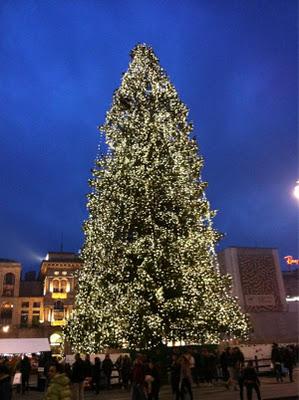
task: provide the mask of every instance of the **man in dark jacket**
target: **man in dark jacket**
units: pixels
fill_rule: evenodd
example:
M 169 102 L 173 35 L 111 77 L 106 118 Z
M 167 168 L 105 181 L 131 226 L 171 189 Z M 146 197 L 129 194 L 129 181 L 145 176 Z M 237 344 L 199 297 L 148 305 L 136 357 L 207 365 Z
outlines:
M 111 359 L 109 354 L 106 354 L 105 358 L 102 363 L 102 369 L 106 379 L 106 383 L 107 389 L 110 389 L 111 385 L 111 378 L 113 366 L 113 363 Z
M 31 368 L 31 366 L 29 358 L 25 355 L 23 359 L 20 362 L 19 368 L 22 375 L 22 394 L 24 394 L 26 390 L 30 389 L 29 388 L 29 380 Z
M 145 385 L 145 379 L 143 358 L 141 355 L 137 355 L 133 368 L 132 375 L 132 400 L 146 400 L 144 383 Z
M 175 400 L 180 400 L 181 396 L 180 391 L 180 384 L 181 370 L 181 366 L 177 354 L 173 354 L 172 357 L 172 362 L 170 368 L 170 372 L 172 393 Z
M 247 393 L 247 400 L 252 400 L 252 396 L 253 388 L 256 392 L 258 400 L 261 400 L 260 389 L 259 391 L 260 382 L 256 372 L 253 366 L 253 362 L 252 361 L 248 361 L 247 367 L 243 369 L 243 380 L 245 387 L 246 385 Z
M 281 383 L 283 382 L 282 373 L 282 357 L 281 350 L 276 343 L 273 343 L 272 347 L 271 356 L 271 361 L 273 365 L 274 372 L 276 377 L 276 381 Z
M 288 346 L 284 349 L 283 358 L 283 363 L 286 369 L 288 369 L 289 376 L 290 382 L 293 382 L 293 371 L 295 364 L 296 366 L 296 361 L 295 354 L 293 350 L 290 346 Z
M 7 367 L 4 365 L 0 365 L 0 399 L 3 400 L 10 400 L 12 399 L 12 395 L 11 378 L 8 372 L 9 372 Z
M 99 394 L 100 389 L 101 377 L 101 361 L 99 357 L 96 357 L 93 369 L 93 383 L 95 390 L 96 394 Z
M 71 378 L 73 389 L 73 394 L 74 400 L 83 400 L 84 398 L 84 388 L 85 370 L 85 366 L 83 361 L 81 358 L 79 353 L 78 352 L 75 356 L 75 361 L 72 367 L 72 373 Z

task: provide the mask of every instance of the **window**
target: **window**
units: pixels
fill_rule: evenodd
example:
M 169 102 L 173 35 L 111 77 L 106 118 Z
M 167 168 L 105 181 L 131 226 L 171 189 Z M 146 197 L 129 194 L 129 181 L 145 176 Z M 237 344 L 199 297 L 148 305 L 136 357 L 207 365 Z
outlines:
M 60 286 L 60 292 L 62 293 L 66 293 L 67 283 L 67 282 L 64 278 L 62 281 L 61 279 Z
M 62 301 L 56 301 L 54 304 L 54 310 L 61 311 L 63 311 L 64 307 L 64 305 Z
M 59 275 L 59 271 L 54 271 L 54 275 L 57 275 L 55 276 Z
M 54 279 L 53 282 L 53 291 L 54 293 L 58 293 L 59 291 L 59 281 L 58 279 Z
M 59 300 L 54 303 L 54 320 L 56 321 L 60 321 L 64 320 L 64 305 L 62 301 Z
M 63 271 L 62 274 L 62 275 L 66 276 L 67 275 L 67 271 Z
M 33 304 L 33 308 L 40 308 L 40 302 L 34 302 Z
M 39 324 L 40 316 L 39 312 L 33 312 L 32 321 L 32 325 L 33 327 L 37 327 Z
M 27 327 L 28 325 L 28 311 L 22 311 L 21 314 L 21 318 L 20 323 L 21 327 Z
M 15 276 L 13 273 L 6 273 L 3 280 L 3 291 L 2 295 L 8 297 L 12 297 L 14 294 Z
M 4 278 L 4 284 L 10 285 L 14 285 L 15 283 L 15 277 L 13 273 L 7 273 Z
M 22 308 L 29 308 L 29 302 L 22 302 Z
M 13 308 L 13 304 L 9 303 L 3 303 L 0 310 L 0 318 L 2 323 L 5 324 L 10 324 L 12 319 Z

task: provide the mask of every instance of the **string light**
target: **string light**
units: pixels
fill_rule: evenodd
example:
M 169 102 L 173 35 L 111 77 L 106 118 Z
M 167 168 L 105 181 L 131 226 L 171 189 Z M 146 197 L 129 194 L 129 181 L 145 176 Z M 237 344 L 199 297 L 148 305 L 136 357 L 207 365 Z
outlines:
M 163 342 L 179 341 L 203 343 L 216 343 L 223 339 L 231 337 L 245 338 L 249 331 L 248 318 L 242 312 L 235 298 L 230 295 L 231 277 L 220 275 L 215 252 L 215 246 L 221 237 L 213 227 L 212 219 L 215 214 L 205 196 L 206 183 L 201 180 L 203 158 L 199 156 L 196 142 L 189 137 L 193 126 L 188 120 L 188 109 L 182 102 L 151 48 L 142 44 L 136 46 L 131 53 L 132 59 L 127 72 L 123 76 L 121 84 L 114 94 L 111 109 L 107 112 L 105 124 L 99 129 L 105 136 L 109 149 L 106 156 L 97 159 L 90 184 L 93 190 L 88 196 L 89 217 L 84 224 L 85 243 L 80 254 L 84 265 L 78 276 L 78 293 L 76 297 L 75 309 L 64 330 L 66 338 L 76 351 L 95 352 L 107 347 L 149 348 Z

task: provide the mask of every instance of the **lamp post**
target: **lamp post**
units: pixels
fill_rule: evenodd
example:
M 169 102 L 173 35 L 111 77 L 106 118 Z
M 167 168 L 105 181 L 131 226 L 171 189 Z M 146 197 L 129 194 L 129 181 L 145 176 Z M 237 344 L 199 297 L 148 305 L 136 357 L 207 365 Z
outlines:
M 299 180 L 296 181 L 296 186 L 294 187 L 293 194 L 296 198 L 298 201 L 299 199 Z

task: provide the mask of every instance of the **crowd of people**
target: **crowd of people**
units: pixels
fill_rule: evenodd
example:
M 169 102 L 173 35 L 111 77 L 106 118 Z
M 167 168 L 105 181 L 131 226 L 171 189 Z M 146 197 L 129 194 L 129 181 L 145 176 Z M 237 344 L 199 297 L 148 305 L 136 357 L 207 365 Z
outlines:
M 102 360 L 96 356 L 93 363 L 88 354 L 83 360 L 79 354 L 75 354 L 75 360 L 72 365 L 61 360 L 49 359 L 44 365 L 44 373 L 47 379 L 46 386 L 45 400 L 83 400 L 86 388 L 98 394 L 101 388 L 110 389 L 112 377 L 125 390 L 131 390 L 131 400 L 159 400 L 159 396 L 162 378 L 168 374 L 174 400 L 193 399 L 193 390 L 194 386 L 208 385 L 206 386 L 222 385 L 228 390 L 238 390 L 240 394 L 240 400 L 244 400 L 244 393 L 246 392 L 247 400 L 251 400 L 255 390 L 258 400 L 261 398 L 257 364 L 252 360 L 246 362 L 242 351 L 237 347 L 228 347 L 221 352 L 216 349 L 206 348 L 191 348 L 186 351 L 180 352 L 175 349 L 167 363 L 156 362 L 150 357 L 141 354 L 137 354 L 133 363 L 128 354 L 121 354 L 114 363 L 107 353 Z M 30 373 L 33 365 L 38 365 L 34 357 L 29 360 L 26 355 L 22 358 L 18 357 L 0 359 L 0 400 L 11 400 L 12 386 L 12 379 L 18 372 L 21 380 L 17 383 L 17 389 L 24 394 L 28 390 Z M 287 370 L 289 381 L 293 382 L 293 369 L 298 361 L 298 346 L 290 346 L 279 347 L 275 342 L 272 347 L 271 358 L 272 368 L 277 382 L 282 382 Z

